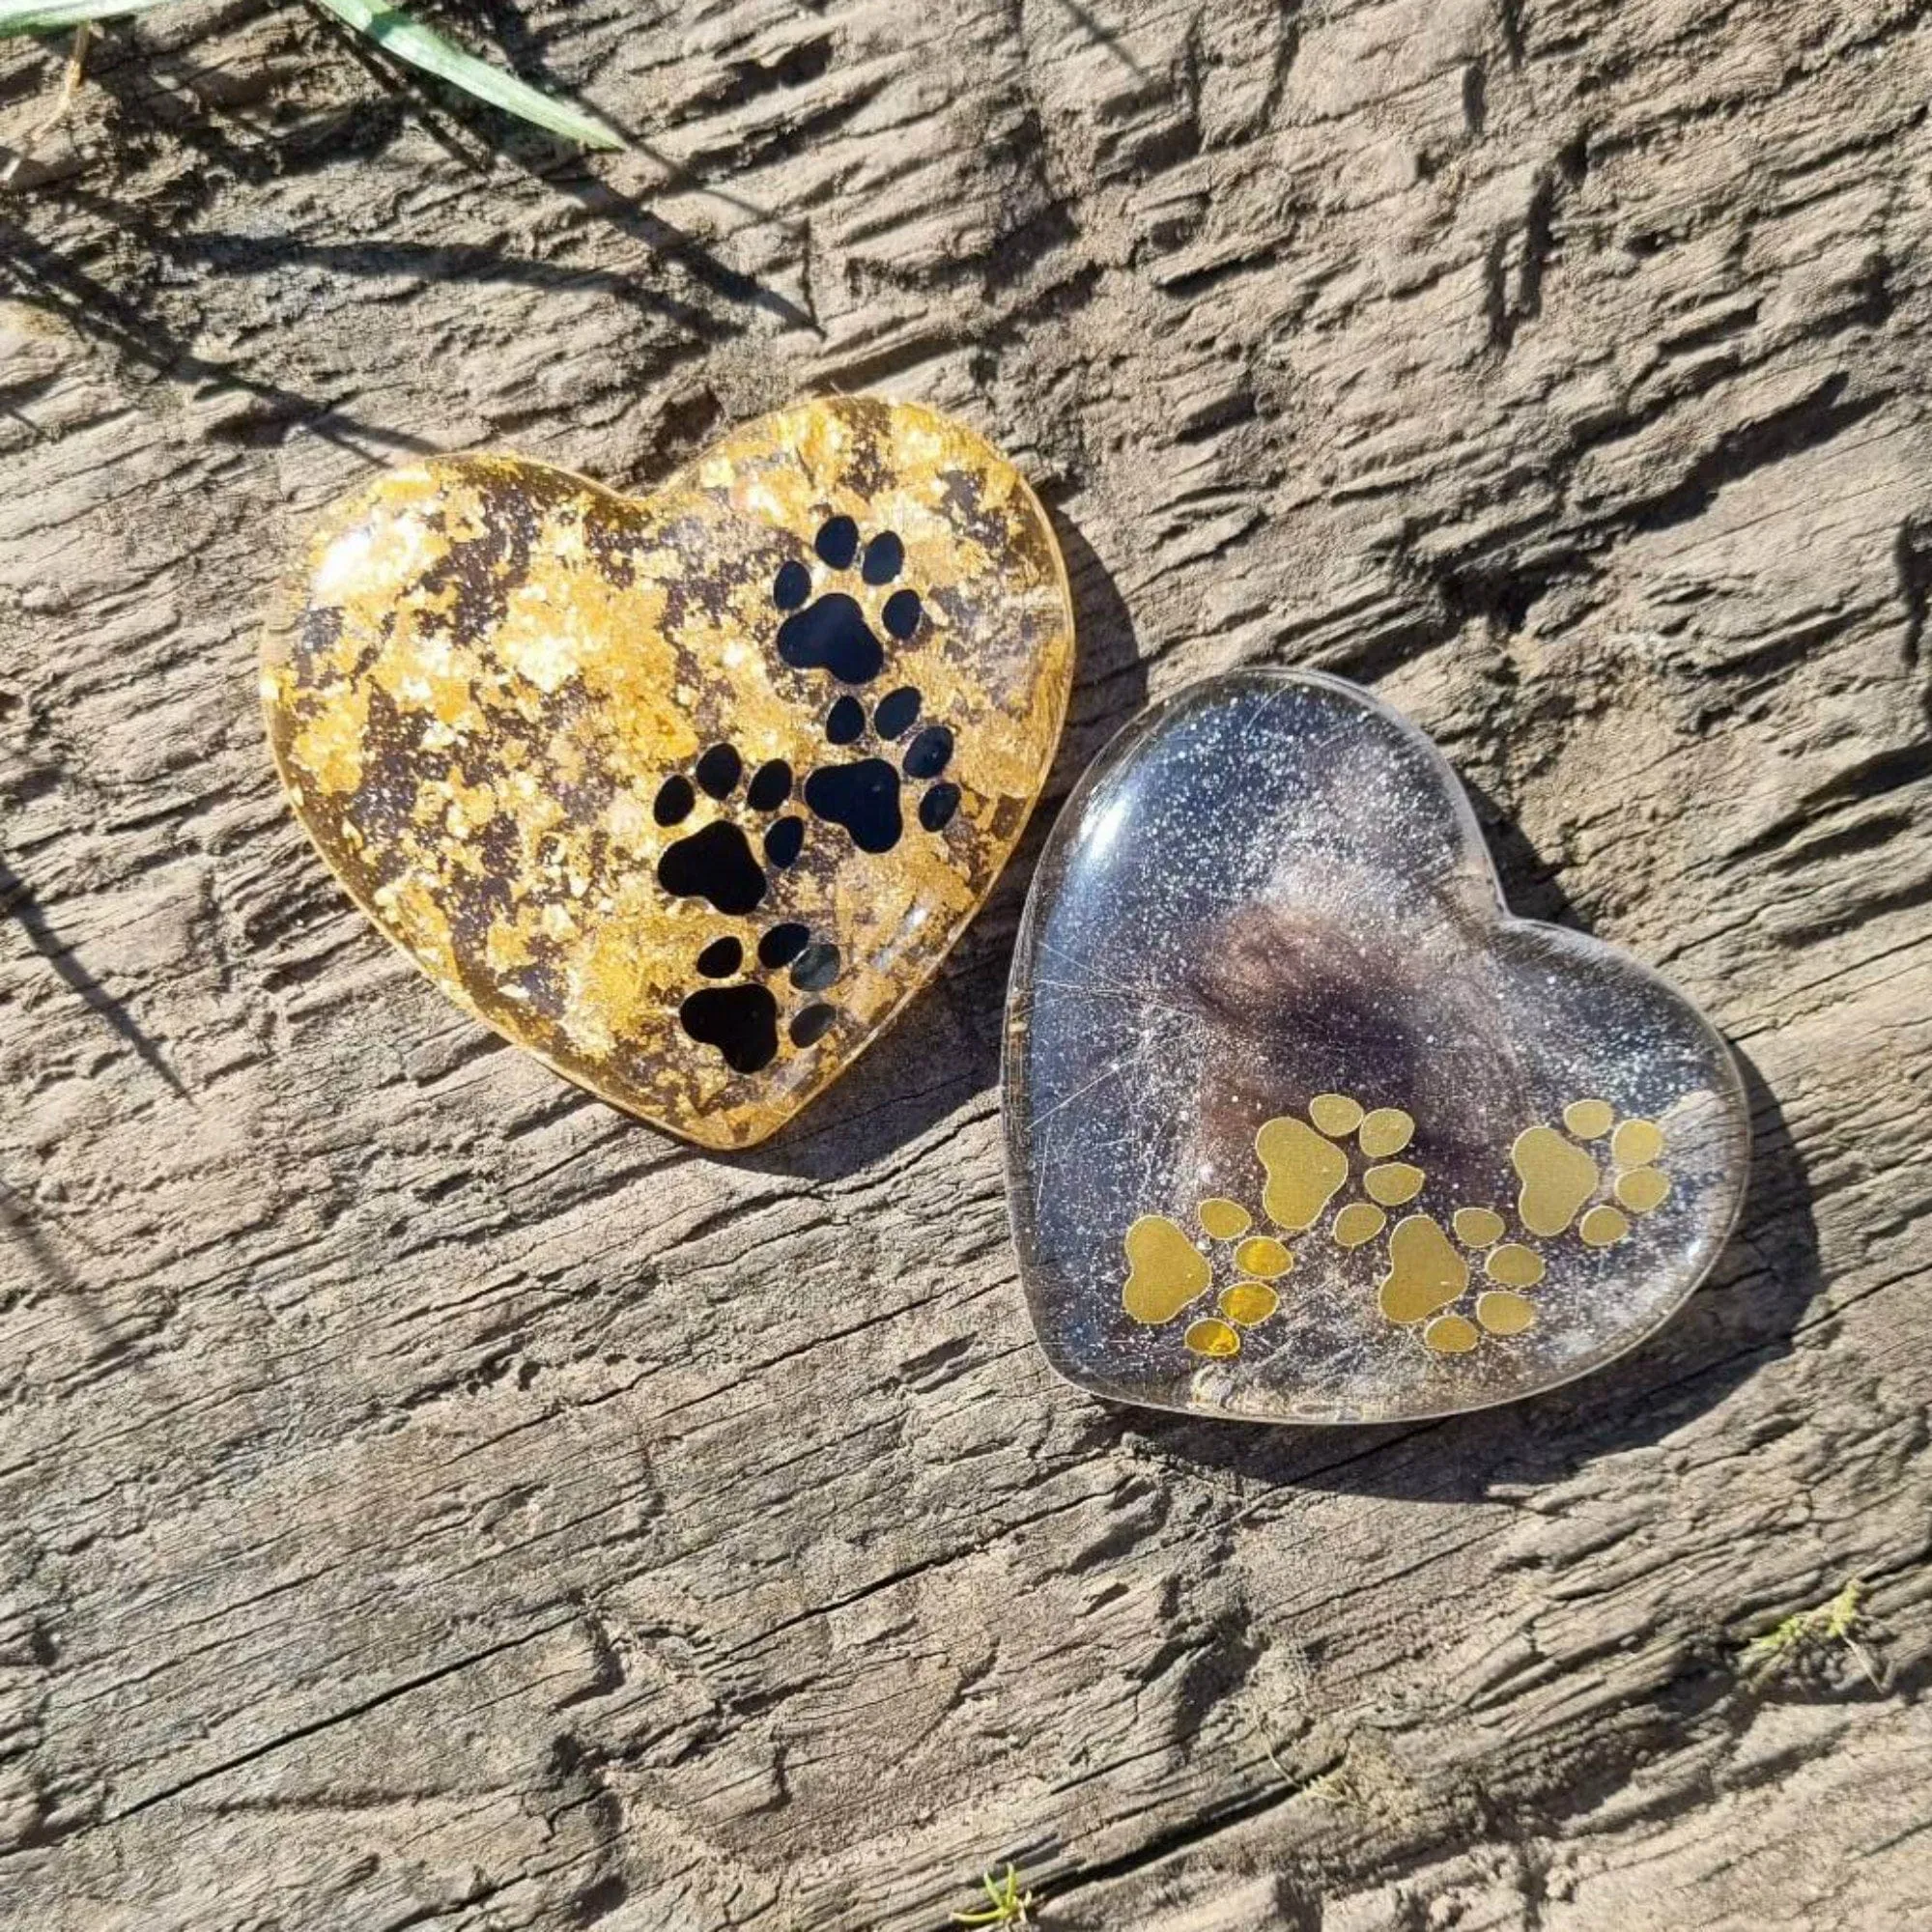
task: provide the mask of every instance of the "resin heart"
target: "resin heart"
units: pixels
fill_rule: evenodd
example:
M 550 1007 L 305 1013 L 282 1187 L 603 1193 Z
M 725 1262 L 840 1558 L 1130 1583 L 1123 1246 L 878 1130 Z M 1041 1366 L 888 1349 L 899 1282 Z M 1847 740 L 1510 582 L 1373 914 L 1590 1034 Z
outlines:
M 1032 890 L 1012 978 L 1005 1065 L 1009 1194 L 1024 1280 L 1038 1339 L 1055 1369 L 1084 1389 L 1143 1404 L 1282 1422 L 1374 1422 L 1447 1413 L 1526 1395 L 1588 1372 L 1640 1340 L 1678 1308 L 1719 1253 L 1739 1210 L 1748 1152 L 1744 1094 L 1728 1048 L 1680 993 L 1613 947 L 1508 914 L 1474 816 L 1450 768 L 1422 734 L 1355 687 L 1321 675 L 1249 670 L 1198 684 L 1130 725 L 1085 777 L 1054 829 Z
M 1072 616 L 1064 569 L 1045 516 L 1021 475 L 972 431 L 927 410 L 867 398 L 809 402 L 740 428 L 643 499 L 624 499 L 566 471 L 503 455 L 433 460 L 390 471 L 329 513 L 314 538 L 304 583 L 265 642 L 263 690 L 273 754 L 299 820 L 365 913 L 454 1001 L 603 1097 L 703 1145 L 740 1148 L 764 1138 L 839 1073 L 933 972 L 995 880 L 1047 776 L 1071 684 Z

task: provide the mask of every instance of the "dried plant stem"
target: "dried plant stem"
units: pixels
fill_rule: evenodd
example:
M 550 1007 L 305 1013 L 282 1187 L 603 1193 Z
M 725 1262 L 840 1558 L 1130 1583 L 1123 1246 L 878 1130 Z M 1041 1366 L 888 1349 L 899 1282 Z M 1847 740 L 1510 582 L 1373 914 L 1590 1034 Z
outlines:
M 86 55 L 95 31 L 92 22 L 83 21 L 75 30 L 59 93 L 50 110 L 26 131 L 0 181 L 0 190 L 10 189 L 22 164 L 31 157 L 39 143 L 67 117 L 84 76 Z
M 497 108 L 588 149 L 622 149 L 624 137 L 596 116 L 544 94 L 507 71 L 480 60 L 387 0 L 314 0 L 314 4 L 387 53 Z M 51 115 L 29 133 L 0 182 L 0 190 L 12 185 L 20 164 L 40 138 L 66 114 L 81 77 L 85 52 L 97 19 L 148 13 L 167 0 L 0 0 L 0 38 L 32 33 L 51 33 L 78 23 L 66 80 Z

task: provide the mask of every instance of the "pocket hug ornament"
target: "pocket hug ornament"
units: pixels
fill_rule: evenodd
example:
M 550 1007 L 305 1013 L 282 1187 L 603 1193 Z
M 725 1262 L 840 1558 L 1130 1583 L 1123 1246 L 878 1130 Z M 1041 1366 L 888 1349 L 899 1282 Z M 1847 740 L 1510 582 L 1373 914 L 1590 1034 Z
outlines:
M 1161 1406 L 1289 1423 L 1376 1422 L 1445 1414 L 1542 1391 L 1600 1366 L 1648 1335 L 1684 1301 L 1719 1253 L 1741 1205 L 1748 1151 L 1745 1096 L 1728 1048 L 1681 993 L 1611 946 L 1508 914 L 1479 829 L 1454 774 L 1425 736 L 1357 688 L 1322 675 L 1252 670 L 1205 681 L 1144 716 L 1118 738 L 1074 792 L 1044 852 L 1018 945 L 1005 1046 L 1009 1177 L 1022 1271 L 1039 1341 L 1059 1373 L 1097 1394 Z
M 312 541 L 305 583 L 265 642 L 263 691 L 273 753 L 298 817 L 360 907 L 453 1001 L 594 1093 L 699 1144 L 740 1148 L 765 1138 L 842 1070 L 935 970 L 999 874 L 1047 776 L 1071 685 L 1073 620 L 1064 568 L 1044 513 L 1018 471 L 966 427 L 925 409 L 860 397 L 811 401 L 739 428 L 646 497 L 627 499 L 564 470 L 504 455 L 433 459 L 390 471 L 330 512 Z

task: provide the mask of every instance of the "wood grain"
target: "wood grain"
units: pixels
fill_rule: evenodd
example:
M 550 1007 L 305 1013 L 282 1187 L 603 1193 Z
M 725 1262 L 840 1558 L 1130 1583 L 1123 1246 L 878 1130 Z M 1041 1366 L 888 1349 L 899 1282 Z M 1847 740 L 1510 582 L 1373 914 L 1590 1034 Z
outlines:
M 1928 1045 L 1932 1045 L 1932 434 L 1924 0 L 959 0 L 952 6 L 450 7 L 446 25 L 626 128 L 632 152 L 591 165 L 363 62 L 303 11 L 196 1 L 106 31 L 73 109 L 0 199 L 0 1918 L 16 1926 L 900 1931 L 943 1926 L 987 1864 L 1015 1860 L 1053 1927 L 1104 1932 L 1877 1928 L 1928 1919 Z M 351 911 L 277 799 L 255 711 L 255 627 L 304 516 L 398 452 L 500 443 L 636 490 L 732 422 L 818 388 L 881 388 L 963 415 L 1022 463 L 1055 509 L 1082 605 L 1081 676 L 1053 797 L 1144 697 L 1235 662 L 1312 663 L 1366 680 L 1434 731 L 1482 798 L 1520 911 L 1575 920 L 1676 976 L 1751 1062 L 1758 1158 L 1746 1223 L 1713 1283 L 1638 1356 L 1548 1400 L 1406 1431 L 1266 1433 L 1110 1408 L 1055 1384 L 1030 1344 L 1006 1232 L 994 1077 L 1004 969 L 1038 828 L 939 984 L 808 1119 L 753 1156 L 707 1158 L 610 1112 L 455 1013 Z M 1857 1576 L 1867 1581 L 1883 1691 L 1843 1656 L 1751 1688 L 1739 1646 Z M 0 143 L 41 118 L 64 49 L 0 52 Z

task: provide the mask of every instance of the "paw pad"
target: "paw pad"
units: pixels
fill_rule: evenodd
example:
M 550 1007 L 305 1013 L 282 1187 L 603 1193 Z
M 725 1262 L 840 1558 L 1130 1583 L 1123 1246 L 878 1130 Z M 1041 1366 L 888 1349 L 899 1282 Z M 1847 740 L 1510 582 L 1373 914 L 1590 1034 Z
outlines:
M 1212 1269 L 1179 1226 L 1164 1215 L 1147 1215 L 1133 1223 L 1123 1242 L 1130 1270 L 1122 1293 L 1127 1314 L 1136 1321 L 1152 1326 L 1168 1321 L 1211 1286 Z

